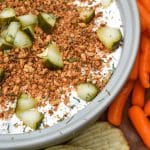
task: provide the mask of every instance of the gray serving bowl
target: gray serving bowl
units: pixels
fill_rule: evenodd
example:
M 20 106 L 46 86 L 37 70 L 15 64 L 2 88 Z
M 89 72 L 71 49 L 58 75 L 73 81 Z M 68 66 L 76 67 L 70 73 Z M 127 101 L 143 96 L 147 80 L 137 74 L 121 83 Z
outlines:
M 71 118 L 67 120 L 65 120 L 50 128 L 44 129 L 42 130 L 29 133 L 20 134 L 12 135 L 0 135 L 0 149 L 2 150 L 9 149 L 14 150 L 21 149 L 38 149 L 54 145 L 59 144 L 68 140 L 75 136 L 80 131 L 84 129 L 98 119 L 100 116 L 112 101 L 123 85 L 127 79 L 135 59 L 137 52 L 140 34 L 139 19 L 138 13 L 135 0 L 118 0 L 118 2 L 122 16 L 123 23 L 124 27 L 124 46 L 120 61 L 118 66 L 115 72 L 110 80 L 102 92 L 96 97 L 94 101 L 90 103 L 87 107 L 79 112 L 74 116 Z

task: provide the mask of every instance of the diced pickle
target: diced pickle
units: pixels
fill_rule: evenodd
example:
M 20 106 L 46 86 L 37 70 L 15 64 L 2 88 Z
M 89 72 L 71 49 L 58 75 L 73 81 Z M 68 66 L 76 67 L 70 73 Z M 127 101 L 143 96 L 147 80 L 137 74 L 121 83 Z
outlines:
M 24 124 L 28 126 L 34 130 L 38 129 L 38 128 L 44 117 L 44 115 L 40 112 L 36 111 L 38 110 L 32 109 L 30 110 L 28 110 L 21 113 L 19 118 L 21 119 L 19 120 L 22 120 Z
M 31 24 L 30 26 L 27 26 L 22 29 L 31 39 L 32 40 L 34 40 L 34 28 Z
M 107 49 L 111 50 L 115 50 L 119 45 L 121 40 L 122 40 L 122 35 L 120 29 L 110 27 L 106 26 L 104 27 L 100 27 L 97 31 L 97 35 L 99 39 Z
M 105 8 L 109 7 L 112 1 L 113 0 L 101 0 L 100 2 L 103 8 Z
M 16 35 L 18 31 L 21 26 L 22 25 L 18 22 L 11 22 L 8 27 L 7 31 L 6 32 L 5 40 L 9 43 L 13 43 Z
M 13 46 L 13 45 L 7 42 L 2 38 L 0 38 L 0 50 L 8 50 L 12 48 Z
M 35 108 L 37 105 L 37 100 L 34 99 L 26 94 L 22 93 L 24 94 L 21 94 L 17 101 L 16 107 L 15 111 L 17 116 L 18 116 L 23 112 L 30 109 Z
M 5 30 L 2 30 L 1 34 L 1 38 L 5 39 L 7 35 L 7 29 L 3 29 Z
M 41 27 L 43 31 L 47 33 L 51 33 L 56 23 L 56 16 L 54 14 L 50 13 L 49 14 L 45 13 L 40 13 L 38 16 L 38 22 L 40 27 Z
M 17 17 L 17 18 L 20 22 L 23 28 L 27 26 L 34 25 L 36 25 L 38 22 L 37 16 L 32 14 L 27 14 L 29 15 L 25 15 Z
M 24 31 L 18 30 L 18 31 L 15 37 L 14 42 L 14 46 L 18 48 L 30 48 L 32 45 L 32 40 L 30 38 Z
M 0 68 L 0 82 L 3 80 L 4 76 L 5 72 L 4 74 L 4 69 Z
M 91 8 L 82 8 L 80 11 L 79 9 L 80 13 L 80 18 L 84 23 L 88 23 L 94 18 L 95 14 L 95 10 Z
M 36 109 L 37 105 L 37 100 L 34 99 L 26 94 L 22 93 L 24 94 L 21 94 L 17 101 L 15 112 L 18 118 L 22 121 L 23 121 L 24 124 L 30 127 L 35 130 L 36 129 L 38 128 L 40 124 L 43 119 L 44 115 L 40 112 L 39 113 Z
M 98 89 L 95 84 L 91 83 L 87 82 L 89 83 L 82 83 L 77 86 L 77 93 L 80 98 L 86 101 L 90 101 L 94 99 L 97 95 L 99 90 Z
M 63 68 L 64 64 L 63 63 L 62 57 L 58 47 L 57 47 L 56 43 L 52 42 L 52 43 L 48 45 L 48 46 L 43 53 L 39 54 L 38 56 L 43 59 L 43 62 L 45 66 L 51 69 L 56 69 Z
M 0 13 L 0 25 L 2 25 L 11 21 L 15 19 L 16 15 L 16 13 L 14 9 L 12 8 L 7 8 L 3 9 Z

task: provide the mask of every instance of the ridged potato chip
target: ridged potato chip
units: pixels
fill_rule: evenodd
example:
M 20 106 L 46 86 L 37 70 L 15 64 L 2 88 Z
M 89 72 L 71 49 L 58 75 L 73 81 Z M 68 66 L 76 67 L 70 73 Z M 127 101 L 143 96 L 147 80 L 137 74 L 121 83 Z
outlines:
M 79 146 L 92 149 L 95 150 L 128 150 L 130 149 L 128 144 L 121 130 L 117 128 L 114 127 L 106 122 L 101 122 L 103 123 L 98 123 L 92 126 L 85 131 L 80 135 L 69 142 L 70 145 Z
M 45 149 L 48 150 L 93 150 L 91 149 L 85 148 L 77 146 L 65 145 L 58 145 L 60 146 L 55 146 Z

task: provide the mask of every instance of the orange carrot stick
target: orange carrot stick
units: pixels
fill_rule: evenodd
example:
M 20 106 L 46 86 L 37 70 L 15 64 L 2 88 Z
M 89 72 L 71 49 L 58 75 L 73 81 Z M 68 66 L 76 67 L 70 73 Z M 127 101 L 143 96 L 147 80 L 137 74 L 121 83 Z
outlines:
M 137 1 L 137 4 L 139 9 L 140 15 L 143 19 L 145 23 L 145 24 L 147 27 L 148 29 L 150 25 L 150 21 L 149 17 L 150 19 L 150 14 L 141 3 L 142 2 Z M 149 5 L 148 4 L 148 6 L 149 6 Z
M 148 37 L 143 33 L 142 35 L 141 48 L 140 61 L 139 74 L 139 78 L 144 88 L 149 88 L 150 86 L 150 70 L 149 68 L 150 62 L 149 58 L 150 60 L 150 46 Z
M 122 121 L 123 111 L 127 100 L 129 95 L 133 88 L 134 82 L 132 81 L 128 81 L 124 86 L 120 93 L 119 94 L 112 103 L 109 108 L 107 116 L 109 122 L 114 125 L 117 126 L 119 126 L 120 125 Z
M 149 121 L 145 116 L 144 112 L 140 107 L 136 106 L 132 106 L 129 110 L 128 112 L 129 116 L 130 119 L 133 125 L 142 139 L 145 144 L 149 149 L 150 147 L 150 123 Z
M 150 4 L 150 1 L 148 0 L 142 0 L 140 1 L 143 6 L 143 8 L 144 6 L 146 10 L 147 8 L 147 12 L 148 10 L 150 14 L 150 6 L 149 8 Z
M 150 100 L 148 100 L 145 105 L 144 107 L 144 111 L 147 116 L 150 116 Z
M 142 85 L 139 80 L 137 80 L 134 86 L 132 94 L 132 105 L 136 105 L 140 107 L 143 107 L 144 105 L 145 93 L 145 89 Z
M 139 64 L 139 55 L 140 57 L 139 53 L 138 53 L 133 67 L 129 77 L 129 80 L 133 80 L 133 81 L 137 80 L 138 76 Z
M 149 49 L 149 68 L 148 66 L 149 70 L 148 68 L 149 72 L 150 75 L 150 29 L 149 31 L 149 35 L 148 39 L 149 39 L 147 42 L 147 49 Z M 149 41 L 149 42 L 148 43 L 148 41 Z
M 143 32 L 144 32 L 148 29 L 147 28 L 145 21 L 141 16 L 140 18 L 141 30 Z

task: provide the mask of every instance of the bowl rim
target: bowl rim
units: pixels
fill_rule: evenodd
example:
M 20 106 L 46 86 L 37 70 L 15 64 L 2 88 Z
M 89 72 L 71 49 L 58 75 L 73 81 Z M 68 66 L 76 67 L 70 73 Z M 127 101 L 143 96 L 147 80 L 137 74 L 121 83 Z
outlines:
M 37 149 L 58 144 L 68 140 L 77 134 L 82 130 L 91 124 L 98 119 L 100 115 L 108 106 L 112 102 L 114 98 L 126 81 L 133 65 L 135 60 L 138 49 L 140 37 L 140 27 L 139 16 L 135 0 L 129 1 L 118 0 L 119 5 L 124 27 L 124 44 L 123 51 L 121 55 L 120 61 L 116 70 L 112 76 L 110 80 L 104 89 L 98 95 L 93 102 L 88 105 L 78 113 L 72 117 L 57 124 L 52 127 L 28 133 L 18 134 L 5 134 L 7 135 L 0 134 L 0 149 L 4 150 L 13 149 L 17 150 L 18 149 Z

